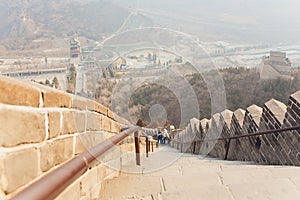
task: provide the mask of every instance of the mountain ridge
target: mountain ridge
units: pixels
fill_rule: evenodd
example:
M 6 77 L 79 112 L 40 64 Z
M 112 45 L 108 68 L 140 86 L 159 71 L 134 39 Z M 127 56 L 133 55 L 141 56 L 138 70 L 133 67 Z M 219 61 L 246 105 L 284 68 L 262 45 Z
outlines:
M 36 0 L 30 0 L 24 1 L 17 0 L 13 1 L 0 1 L 0 15 L 2 22 L 0 25 L 0 40 L 3 46 L 8 50 L 23 49 L 19 47 L 26 42 L 38 39 L 47 38 L 64 38 L 71 37 L 77 34 L 82 37 L 93 40 L 101 40 L 104 35 L 112 33 L 120 27 L 124 20 L 129 14 L 129 10 L 112 3 L 103 0 L 97 1 L 80 2 L 76 0 L 66 1 L 51 0 L 43 2 Z

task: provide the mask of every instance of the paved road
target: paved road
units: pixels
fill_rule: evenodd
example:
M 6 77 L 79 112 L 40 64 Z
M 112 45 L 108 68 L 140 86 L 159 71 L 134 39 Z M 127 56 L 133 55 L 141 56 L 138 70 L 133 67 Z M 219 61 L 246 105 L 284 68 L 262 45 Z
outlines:
M 118 200 L 183 200 L 214 199 L 231 200 L 235 199 L 240 200 L 279 199 L 277 200 L 294 199 L 299 199 L 300 195 L 300 167 L 266 166 L 237 162 L 214 160 L 188 154 L 180 154 L 178 151 L 166 146 L 160 148 L 154 153 L 150 154 L 149 158 L 145 159 L 141 167 L 126 166 L 124 170 L 134 169 L 135 173 L 122 173 L 121 177 L 106 181 L 103 185 L 102 189 L 101 199 Z

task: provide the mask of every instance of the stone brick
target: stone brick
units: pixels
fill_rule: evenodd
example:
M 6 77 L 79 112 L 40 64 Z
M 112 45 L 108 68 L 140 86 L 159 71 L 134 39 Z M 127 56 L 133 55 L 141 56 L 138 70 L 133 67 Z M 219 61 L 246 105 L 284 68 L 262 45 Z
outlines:
M 286 110 L 287 109 L 286 105 L 281 102 L 278 101 L 274 99 L 271 99 L 271 100 L 265 103 L 265 107 L 269 109 L 279 122 L 280 123 L 282 124 L 285 116 Z
M 58 112 L 49 112 L 48 114 L 48 118 L 49 134 L 49 138 L 53 138 L 58 136 L 60 134 L 60 130 L 61 122 L 60 124 L 61 118 L 61 114 Z
M 223 122 L 229 127 L 231 126 L 231 123 L 233 112 L 227 109 L 225 110 L 222 112 L 221 111 L 221 116 L 220 116 Z
M 69 94 L 56 91 L 46 91 L 48 92 L 43 92 L 44 106 L 45 107 L 62 107 L 71 108 L 71 98 Z
M 63 138 L 48 142 L 39 148 L 40 152 L 40 167 L 43 172 L 48 170 L 56 165 L 60 164 L 69 159 L 72 158 L 73 154 L 73 137 L 69 137 L 67 138 Z
M 74 154 L 77 155 L 86 151 L 87 149 L 88 151 L 88 147 L 82 142 L 81 137 L 84 137 L 82 136 L 75 136 L 76 139 L 75 144 L 75 150 Z M 87 136 L 87 135 L 86 133 L 84 138 L 88 137 Z
M 71 134 L 85 131 L 86 117 L 85 113 L 83 113 L 75 111 L 64 111 L 63 114 L 63 121 L 61 133 L 64 134 Z
M 251 116 L 253 120 L 257 126 L 260 124 L 260 121 L 262 113 L 262 108 L 257 106 L 258 105 L 252 105 L 248 107 L 247 110 L 247 111 Z
M 119 123 L 115 122 L 116 121 L 111 121 L 111 132 L 114 133 L 118 133 L 116 134 L 120 133 L 120 127 Z
M 21 81 L 7 77 L 3 76 L 0 76 L 0 103 L 12 105 L 26 106 L 35 107 L 39 107 L 40 103 L 40 97 L 41 95 L 39 90 L 31 84 L 24 81 Z
M 112 120 L 109 118 L 105 116 L 101 116 L 102 120 L 101 126 L 102 124 L 102 130 L 104 131 L 111 132 L 111 126 Z
M 115 115 L 109 108 L 107 111 L 107 116 L 112 119 L 115 119 Z
M 115 147 L 111 149 L 109 153 L 112 158 L 111 160 L 108 160 L 108 164 L 107 162 L 108 167 L 113 169 L 116 170 L 120 170 L 121 168 L 121 158 L 120 160 L 121 154 L 121 150 L 119 146 L 115 146 Z M 144 155 L 145 153 L 145 146 L 143 146 L 145 145 L 141 146 L 141 150 L 144 151 Z
M 15 110 L 11 108 L 1 108 L 0 111 L 0 146 L 8 147 L 26 143 L 32 143 L 44 141 L 46 136 L 45 119 L 45 114 L 36 112 L 31 112 Z
M 38 157 L 37 150 L 33 148 L 21 150 L 11 153 L 4 154 L 2 158 L 0 158 L 1 176 L 1 187 L 5 193 L 10 193 L 14 191 L 21 186 L 26 184 L 36 178 L 40 173 L 38 165 Z
M 205 118 L 201 120 L 200 123 L 200 129 L 201 139 L 203 140 L 209 127 L 210 121 L 207 119 Z
M 42 93 L 43 99 L 43 107 L 62 107 L 71 108 L 72 104 L 72 97 L 70 94 L 62 92 L 59 90 L 48 87 L 37 83 L 34 83 L 35 86 L 39 88 Z
M 103 180 L 107 177 L 107 167 L 102 165 L 100 166 L 97 167 L 98 174 L 97 172 L 98 182 L 99 182 Z
M 95 103 L 94 101 L 86 98 L 85 98 L 75 95 L 70 96 L 72 97 L 72 108 L 75 108 L 81 110 L 87 110 L 94 111 L 96 110 Z
M 81 153 L 85 151 L 102 142 L 107 139 L 106 134 L 105 136 L 104 132 L 98 131 L 96 132 L 88 132 L 84 134 L 76 136 L 75 150 L 75 154 L 77 154 Z
M 122 151 L 128 152 L 126 151 L 132 152 L 136 149 L 135 148 L 133 144 L 123 144 L 120 146 L 121 150 Z M 154 147 L 155 149 L 155 146 Z
M 86 196 L 90 198 L 88 199 L 93 199 L 99 197 L 94 195 L 93 194 L 94 198 L 92 198 L 92 192 L 93 188 L 98 187 L 98 192 L 99 190 L 98 196 L 100 192 L 100 186 L 98 183 L 98 171 L 97 167 L 94 167 L 86 172 L 82 177 L 80 181 L 81 188 L 80 189 L 81 196 Z
M 99 113 L 107 116 L 108 113 L 108 109 L 104 106 L 103 105 L 96 102 L 95 103 L 95 111 Z
M 80 179 L 76 181 L 62 192 L 56 199 L 57 200 L 76 200 L 80 199 Z
M 101 116 L 94 113 L 89 113 L 86 115 L 87 119 L 87 131 L 96 131 L 101 130 L 101 118 L 102 120 Z
M 240 127 L 242 127 L 244 122 L 245 114 L 245 110 L 241 109 L 237 109 L 234 113 L 234 115 Z

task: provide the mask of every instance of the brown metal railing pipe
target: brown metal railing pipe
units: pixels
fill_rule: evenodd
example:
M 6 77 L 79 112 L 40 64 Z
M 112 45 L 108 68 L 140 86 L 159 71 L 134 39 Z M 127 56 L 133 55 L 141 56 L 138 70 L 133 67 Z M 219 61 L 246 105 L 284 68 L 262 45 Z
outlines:
M 149 139 L 150 138 L 146 137 L 146 157 L 150 156 L 149 155 L 149 148 L 150 150 L 149 145 Z
M 12 198 L 12 200 L 22 200 L 26 199 L 35 200 L 48 200 L 53 199 L 59 195 L 63 191 L 71 184 L 87 171 L 90 166 L 97 160 L 97 158 L 113 147 L 125 138 L 130 135 L 138 129 L 138 127 L 132 127 L 127 129 L 103 142 L 95 146 L 89 150 L 73 158 L 61 166 L 55 169 L 35 182 L 30 185 L 22 191 Z
M 136 131 L 134 133 L 135 146 L 136 156 L 136 165 L 141 165 L 140 158 L 140 142 L 139 133 L 140 132 Z
M 269 130 L 255 133 L 251 133 L 243 135 L 238 135 L 226 137 L 222 137 L 217 139 L 213 139 L 203 140 L 205 141 L 209 141 L 222 140 L 233 139 L 237 139 L 247 137 L 257 136 L 270 134 L 274 133 L 278 133 L 288 131 L 296 130 L 300 129 L 300 125 L 298 126 L 289 127 L 278 129 Z
M 270 134 L 283 132 L 287 131 L 300 130 L 300 125 L 297 126 L 289 127 L 278 129 L 269 130 L 255 133 L 250 133 L 242 135 L 238 135 L 226 137 L 215 138 L 213 139 L 195 140 L 195 141 L 199 142 L 203 142 L 214 141 L 221 140 L 236 139 L 248 137 L 257 136 Z M 183 143 L 190 143 L 188 142 L 183 142 L 179 140 L 174 139 L 173 141 L 175 141 L 182 144 Z

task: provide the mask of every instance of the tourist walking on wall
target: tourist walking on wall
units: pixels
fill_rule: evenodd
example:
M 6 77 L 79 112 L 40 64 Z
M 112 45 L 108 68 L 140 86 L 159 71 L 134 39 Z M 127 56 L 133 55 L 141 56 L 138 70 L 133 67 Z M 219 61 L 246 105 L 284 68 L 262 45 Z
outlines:
M 161 143 L 163 142 L 163 135 L 161 131 L 159 129 L 158 134 L 157 140 L 159 140 L 156 142 Z
M 169 139 L 169 135 L 167 130 L 165 129 L 164 128 L 163 135 L 162 143 L 165 144 L 166 139 L 170 140 Z

